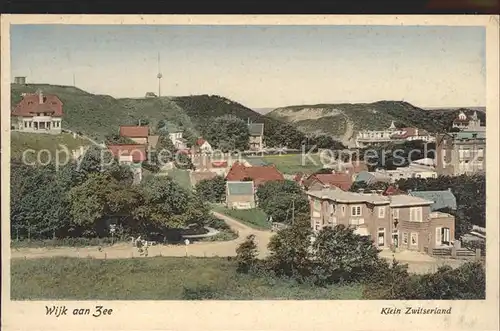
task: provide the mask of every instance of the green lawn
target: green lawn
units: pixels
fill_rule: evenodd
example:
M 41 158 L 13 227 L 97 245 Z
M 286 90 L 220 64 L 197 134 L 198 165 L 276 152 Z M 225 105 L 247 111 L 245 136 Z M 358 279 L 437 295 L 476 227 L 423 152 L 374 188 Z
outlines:
M 26 160 L 29 162 L 36 162 L 37 153 L 40 155 L 40 161 L 45 162 L 50 161 L 54 162 L 56 154 L 59 153 L 60 162 L 65 162 L 67 154 L 66 155 L 66 150 L 70 153 L 74 150 L 78 149 L 82 146 L 86 146 L 92 144 L 87 140 L 79 137 L 73 138 L 73 134 L 63 133 L 55 135 L 51 134 L 30 133 L 20 132 L 11 132 L 11 157 L 20 158 L 23 156 L 23 152 L 30 150 L 34 150 L 36 153 L 30 152 L 26 152 Z
M 181 169 L 177 169 L 173 169 L 168 171 L 168 176 L 169 176 L 175 180 L 180 186 L 190 191 L 192 190 L 192 187 L 190 178 L 189 173 L 187 170 Z
M 196 299 L 247 300 L 286 299 L 321 299 L 325 300 L 346 299 L 362 299 L 362 285 L 343 286 L 315 287 L 308 285 L 300 285 L 280 279 L 237 274 L 235 262 L 224 258 L 195 258 L 154 257 L 130 259 L 112 260 L 65 258 L 31 259 L 33 260 L 17 259 L 11 260 L 11 300 L 173 300 Z
M 213 210 L 236 219 L 249 226 L 256 229 L 264 229 L 266 230 L 272 228 L 268 221 L 268 217 L 266 213 L 262 210 L 258 208 L 250 209 L 230 209 L 223 206 L 217 205 L 213 205 Z
M 304 155 L 304 158 L 302 158 L 302 154 L 285 154 L 281 155 L 267 155 L 260 157 L 258 157 L 268 163 L 276 165 L 277 169 L 281 172 L 285 174 L 295 174 L 299 172 L 306 173 L 311 173 L 323 168 L 319 156 L 315 154 L 310 154 L 312 161 Z

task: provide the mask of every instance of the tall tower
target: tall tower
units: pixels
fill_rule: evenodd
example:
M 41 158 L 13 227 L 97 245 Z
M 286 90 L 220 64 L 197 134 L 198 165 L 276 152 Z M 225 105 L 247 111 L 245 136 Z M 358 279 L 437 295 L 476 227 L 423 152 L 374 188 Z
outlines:
M 161 95 L 161 84 L 162 74 L 160 68 L 160 53 L 158 53 L 158 72 L 157 76 L 158 80 L 158 97 L 162 96 Z

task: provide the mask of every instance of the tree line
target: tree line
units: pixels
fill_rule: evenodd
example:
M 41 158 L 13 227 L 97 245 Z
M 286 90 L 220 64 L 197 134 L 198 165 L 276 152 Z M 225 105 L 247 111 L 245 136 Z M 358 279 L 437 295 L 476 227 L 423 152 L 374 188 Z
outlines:
M 389 300 L 428 300 L 485 299 L 485 268 L 480 261 L 468 262 L 455 269 L 448 266 L 438 268 L 437 272 L 420 275 L 409 274 L 407 265 L 399 263 L 395 260 L 391 263 L 379 256 L 379 250 L 369 238 L 357 235 L 352 228 L 341 225 L 325 227 L 314 235 L 307 218 L 300 218 L 292 225 L 277 232 L 268 245 L 269 255 L 266 259 L 257 259 L 257 247 L 252 234 L 236 249 L 237 271 L 259 277 L 263 276 L 289 279 L 301 284 L 309 284 L 315 286 L 325 286 L 335 284 L 362 284 L 364 289 L 363 294 L 364 299 Z
M 199 198 L 181 187 L 172 179 L 166 176 L 148 176 L 138 185 L 133 183 L 133 174 L 128 166 L 121 165 L 108 154 L 104 153 L 104 160 L 101 160 L 101 148 L 92 145 L 78 162 L 73 162 L 57 169 L 53 165 L 33 166 L 14 161 L 11 165 L 11 233 L 13 238 L 26 239 L 81 238 L 110 237 L 110 224 L 115 224 L 122 236 L 145 234 L 155 234 L 163 237 L 169 230 L 181 228 L 190 224 L 202 225 L 212 221 L 208 206 Z

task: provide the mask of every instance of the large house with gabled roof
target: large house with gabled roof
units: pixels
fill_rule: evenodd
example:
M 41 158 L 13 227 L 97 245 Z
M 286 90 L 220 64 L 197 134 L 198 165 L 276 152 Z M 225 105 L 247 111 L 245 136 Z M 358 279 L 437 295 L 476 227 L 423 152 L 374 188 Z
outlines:
M 45 94 L 40 90 L 36 93 L 26 93 L 22 95 L 23 99 L 18 103 L 11 114 L 13 126 L 13 130 L 36 133 L 41 133 L 58 134 L 62 132 L 63 102 L 55 95 L 51 94 Z

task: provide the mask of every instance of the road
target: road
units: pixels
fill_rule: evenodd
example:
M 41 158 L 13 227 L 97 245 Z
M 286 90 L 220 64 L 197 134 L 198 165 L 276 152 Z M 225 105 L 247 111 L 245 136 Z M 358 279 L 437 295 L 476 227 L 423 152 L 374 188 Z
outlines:
M 269 231 L 256 230 L 229 217 L 216 212 L 212 212 L 215 216 L 225 221 L 239 236 L 235 240 L 220 242 L 196 242 L 187 246 L 183 245 L 162 245 L 152 246 L 148 248 L 148 256 L 168 256 L 181 257 L 185 256 L 206 257 L 224 257 L 236 255 L 236 249 L 243 240 L 249 235 L 254 233 L 260 259 L 267 255 L 267 245 L 273 233 Z M 103 246 L 100 251 L 98 247 L 89 247 L 75 248 L 71 247 L 49 248 L 31 248 L 11 249 L 11 258 L 24 258 L 28 259 L 54 257 L 85 257 L 115 259 L 136 257 L 140 256 L 139 252 L 131 244 L 122 243 L 111 246 Z
M 264 258 L 268 255 L 267 246 L 273 233 L 269 231 L 257 230 L 250 227 L 230 217 L 213 211 L 214 216 L 224 220 L 232 229 L 238 233 L 238 238 L 230 241 L 208 242 L 196 242 L 187 246 L 183 245 L 162 245 L 152 246 L 148 248 L 148 256 L 163 256 L 182 257 L 186 256 L 201 257 L 222 257 L 235 256 L 237 247 L 245 240 L 248 235 L 255 234 L 255 241 L 257 245 L 258 254 L 259 258 Z M 11 258 L 21 258 L 30 259 L 54 257 L 78 257 L 83 258 L 87 257 L 101 259 L 120 259 L 125 258 L 140 257 L 139 251 L 130 244 L 120 243 L 112 246 L 102 247 L 101 250 L 97 247 L 88 247 L 76 248 L 70 247 L 48 248 L 33 248 L 11 249 Z M 439 266 L 446 265 L 457 267 L 465 261 L 446 259 L 437 259 L 422 253 L 406 251 L 394 254 L 386 250 L 380 253 L 381 257 L 385 258 L 392 261 L 393 257 L 402 263 L 407 263 L 409 272 L 421 274 L 431 272 L 435 272 Z

